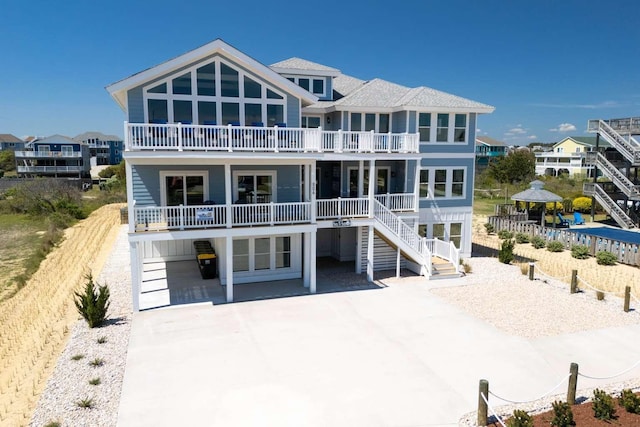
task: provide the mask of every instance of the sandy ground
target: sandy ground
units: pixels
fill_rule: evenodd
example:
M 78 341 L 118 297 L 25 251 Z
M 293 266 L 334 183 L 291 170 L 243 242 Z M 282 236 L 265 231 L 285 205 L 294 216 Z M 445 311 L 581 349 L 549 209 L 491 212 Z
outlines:
M 120 217 L 120 205 L 108 205 L 97 210 L 89 217 L 66 231 L 64 240 L 42 263 L 39 269 L 24 287 L 14 296 L 0 305 L 0 403 L 0 425 L 27 426 L 34 408 L 58 357 L 66 345 L 69 328 L 79 318 L 73 303 L 73 292 L 83 285 L 85 274 L 91 272 L 96 278 L 101 271 L 117 235 Z
M 613 266 L 602 266 L 597 264 L 595 258 L 581 260 L 571 257 L 570 251 L 564 251 L 560 253 L 553 253 L 543 249 L 536 249 L 530 244 L 516 244 L 514 252 L 517 256 L 524 258 L 523 262 L 534 262 L 539 271 L 568 283 L 570 282 L 571 273 L 575 268 L 579 277 L 578 286 L 582 289 L 588 290 L 592 287 L 606 292 L 610 292 L 618 296 L 623 296 L 625 287 L 630 285 L 632 294 L 635 298 L 640 299 L 640 269 L 633 266 L 620 264 Z M 473 237 L 474 249 L 480 246 L 496 250 L 500 248 L 501 240 L 495 235 L 487 235 L 483 225 L 487 222 L 487 216 L 474 215 L 473 226 Z M 484 255 L 489 255 L 489 251 L 482 251 Z

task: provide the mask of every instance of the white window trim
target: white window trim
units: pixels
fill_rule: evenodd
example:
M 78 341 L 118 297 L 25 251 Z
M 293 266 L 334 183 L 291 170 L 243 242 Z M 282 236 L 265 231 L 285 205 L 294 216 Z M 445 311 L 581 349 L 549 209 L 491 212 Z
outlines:
M 320 121 L 320 126 L 318 127 L 322 128 L 323 120 L 323 116 L 319 115 L 305 115 L 307 114 L 303 115 L 302 114 L 301 119 L 300 126 L 304 128 L 305 127 L 304 125 L 305 119 L 312 118 L 318 118 Z
M 434 224 L 444 224 L 444 235 L 442 240 L 447 242 L 451 241 L 451 225 L 455 223 L 461 224 L 461 234 L 455 236 L 460 238 L 460 246 L 462 246 L 462 242 L 465 236 L 465 222 L 458 220 L 453 220 L 449 221 L 435 221 L 427 223 L 422 223 L 418 224 L 418 229 L 423 225 L 426 229 L 426 236 L 422 236 L 428 239 L 434 239 L 433 228 Z
M 422 167 L 420 171 L 428 171 L 428 180 L 427 197 L 420 197 L 421 200 L 444 200 L 448 199 L 453 200 L 461 200 L 466 198 L 467 194 L 467 180 L 469 179 L 468 172 L 468 167 L 464 166 L 451 166 L 441 167 L 434 166 L 430 167 Z M 445 196 L 435 196 L 435 170 L 446 170 L 445 192 Z M 462 196 L 452 196 L 453 174 L 453 170 L 459 170 L 463 170 L 464 178 L 462 188 Z
M 375 123 L 373 131 L 376 133 L 380 133 L 380 115 L 388 115 L 388 122 L 389 132 L 391 131 L 392 119 L 391 114 L 387 113 L 376 113 L 360 111 L 349 111 L 348 116 L 348 129 L 351 130 L 352 128 L 352 114 L 360 114 L 360 131 L 357 132 L 371 132 L 371 130 L 365 130 L 366 118 L 366 114 L 373 114 L 375 117 Z
M 203 187 L 204 201 L 209 200 L 209 191 L 208 187 L 209 181 L 208 176 L 209 172 L 206 170 L 163 170 L 159 172 L 160 178 L 160 186 L 161 206 L 167 206 L 166 193 L 166 177 L 169 176 L 203 176 Z
M 232 187 L 233 201 L 238 200 L 239 196 L 238 188 L 237 177 L 241 175 L 253 175 L 254 177 L 257 175 L 266 175 L 271 176 L 272 180 L 272 193 L 271 198 L 272 202 L 277 203 L 277 171 L 273 170 L 234 170 L 232 175 L 233 183 Z
M 293 83 L 301 87 L 299 83 L 299 79 L 309 79 L 309 88 L 308 92 L 316 96 L 321 97 L 327 97 L 327 79 L 323 77 L 302 75 L 296 75 L 282 74 L 282 76 L 288 79 L 293 79 Z M 313 80 L 323 80 L 323 92 L 321 93 L 317 92 L 313 92 Z
M 391 166 L 375 166 L 376 176 L 377 179 L 377 174 L 379 170 L 387 170 L 387 188 L 390 189 L 391 179 Z M 347 166 L 347 185 L 349 184 L 349 180 L 352 170 L 358 171 L 360 167 L 354 166 Z M 368 196 L 368 186 L 363 185 L 363 190 L 364 192 L 363 197 Z M 364 170 L 364 177 L 369 172 L 369 166 L 363 168 Z M 374 187 L 374 192 L 377 187 L 377 183 Z M 374 193 L 377 194 L 388 194 L 386 193 Z
M 416 118 L 416 131 L 419 132 L 419 113 L 430 113 L 431 117 L 430 136 L 429 141 L 420 141 L 420 144 L 437 145 L 456 145 L 461 146 L 469 144 L 469 131 L 470 113 L 449 113 L 441 111 L 437 112 L 429 111 L 417 111 Z M 437 132 L 438 128 L 437 123 L 438 114 L 448 114 L 449 118 L 447 134 L 447 141 L 437 141 Z M 455 116 L 458 114 L 462 114 L 466 116 L 465 137 L 465 141 L 454 141 L 456 127 L 455 126 Z
M 300 252 L 299 247 L 299 239 L 294 235 L 278 235 L 266 236 L 262 236 L 234 238 L 234 241 L 248 240 L 248 270 L 237 271 L 233 271 L 233 275 L 246 276 L 250 276 L 262 274 L 277 273 L 285 273 L 299 270 L 298 259 L 295 255 Z M 255 269 L 255 240 L 262 238 L 270 238 L 269 252 L 270 258 L 269 265 L 269 269 Z M 288 237 L 290 240 L 290 251 L 289 249 L 290 258 L 289 266 L 277 268 L 276 263 L 277 252 L 276 249 L 276 239 L 280 237 Z
M 239 116 L 240 122 L 249 125 L 245 120 L 245 104 L 261 104 L 262 122 L 267 124 L 267 105 L 283 105 L 283 119 L 286 123 L 287 115 L 287 94 L 268 84 L 258 77 L 240 69 L 234 64 L 221 57 L 217 57 L 209 61 L 199 63 L 143 87 L 143 99 L 144 121 L 149 123 L 148 104 L 148 99 L 167 100 L 167 108 L 168 123 L 175 123 L 173 107 L 173 101 L 192 101 L 192 124 L 199 124 L 198 109 L 198 101 L 211 102 L 216 102 L 216 123 L 222 125 L 222 102 L 239 104 Z M 197 69 L 215 62 L 215 74 L 216 96 L 197 95 Z M 239 97 L 220 96 L 221 80 L 220 64 L 223 63 L 238 73 Z M 192 93 L 188 95 L 172 94 L 172 80 L 187 73 L 191 73 L 191 83 Z M 245 75 L 261 85 L 261 98 L 244 98 L 244 79 Z M 164 83 L 167 85 L 167 94 L 149 93 L 148 90 Z M 267 88 L 279 95 L 283 99 L 275 99 L 267 98 Z

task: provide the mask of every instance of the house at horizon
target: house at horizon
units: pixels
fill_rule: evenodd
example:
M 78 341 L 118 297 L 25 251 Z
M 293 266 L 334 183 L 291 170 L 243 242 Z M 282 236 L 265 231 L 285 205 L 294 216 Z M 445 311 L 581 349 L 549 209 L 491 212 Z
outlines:
M 485 136 L 478 136 L 475 140 L 476 173 L 482 172 L 484 170 L 492 163 L 494 163 L 507 154 L 507 147 L 504 142 Z
M 329 257 L 339 262 L 352 262 L 355 273 L 365 273 L 371 282 L 375 271 L 406 268 L 431 279 L 443 274 L 437 267 L 446 264 L 456 276 L 460 256 L 471 256 L 472 207 L 477 115 L 493 112 L 493 107 L 426 87 L 411 88 L 379 79 L 367 81 L 343 74 L 337 69 L 295 57 L 267 66 L 219 39 L 110 85 L 106 89 L 126 114 L 124 156 L 126 163 L 133 297 L 135 310 L 171 304 L 173 291 L 147 266 L 188 260 L 194 262 L 202 245 L 215 251 L 219 281 L 225 288 L 227 303 L 234 300 L 234 286 L 246 283 L 296 279 L 313 294 L 316 290 L 316 258 Z M 171 275 L 169 267 L 162 274 Z
M 5 150 L 23 150 L 25 145 L 25 141 L 19 138 L 18 138 L 11 134 L 0 134 L 0 151 Z
M 571 176 L 579 175 L 590 178 L 593 177 L 593 165 L 587 162 L 586 153 L 596 151 L 596 137 L 574 136 L 565 138 L 553 145 L 552 150 L 545 152 L 536 152 L 536 166 L 535 171 L 536 175 L 557 176 L 561 174 L 567 174 Z M 603 153 L 612 146 L 604 140 L 601 140 L 598 146 L 598 151 Z
M 113 135 L 105 135 L 99 132 L 89 131 L 76 136 L 72 140 L 84 143 L 88 145 L 91 157 L 95 159 L 95 165 L 117 165 L 122 161 L 123 141 L 120 137 Z
M 57 134 L 41 139 L 36 138 L 25 144 L 24 150 L 15 150 L 16 171 L 19 177 L 40 177 L 85 179 L 90 178 L 90 157 L 88 145 Z

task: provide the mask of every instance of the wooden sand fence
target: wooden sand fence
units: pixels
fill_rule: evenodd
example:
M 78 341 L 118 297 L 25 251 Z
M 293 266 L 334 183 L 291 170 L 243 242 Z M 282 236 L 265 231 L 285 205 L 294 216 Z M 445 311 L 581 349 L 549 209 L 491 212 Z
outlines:
M 120 205 L 107 205 L 97 210 L 87 218 L 66 231 L 64 240 L 41 264 L 39 269 L 22 289 L 11 298 L 0 305 L 0 425 L 22 426 L 28 424 L 40 394 L 64 347 L 70 327 L 79 317 L 73 302 L 73 292 L 82 287 L 86 273 L 92 272 L 94 278 L 98 276 L 116 239 L 120 222 Z

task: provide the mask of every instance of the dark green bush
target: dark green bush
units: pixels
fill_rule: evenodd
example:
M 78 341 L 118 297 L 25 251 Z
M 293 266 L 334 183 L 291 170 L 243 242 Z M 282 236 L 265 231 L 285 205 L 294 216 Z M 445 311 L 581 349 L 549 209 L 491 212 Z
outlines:
M 593 409 L 595 418 L 605 421 L 612 420 L 615 416 L 615 410 L 613 398 L 602 390 L 596 389 L 594 391 L 593 405 Z
M 513 240 L 507 239 L 509 240 L 504 240 L 499 251 L 498 256 L 500 262 L 505 264 L 509 264 L 514 260 L 513 250 L 515 245 Z
M 599 251 L 596 255 L 596 259 L 598 264 L 601 265 L 615 265 L 617 261 L 617 257 L 612 253 L 607 251 Z
M 500 230 L 497 235 L 500 239 L 504 240 L 513 238 L 513 234 L 511 231 L 507 230 Z
M 537 249 L 540 249 L 545 247 L 546 246 L 546 242 L 542 237 L 538 236 L 534 236 L 531 240 L 532 246 Z
M 492 224 L 488 223 L 485 223 L 484 226 L 487 233 L 488 234 L 492 234 L 495 232 L 495 228 Z
M 562 242 L 556 241 L 551 241 L 547 243 L 547 250 L 551 252 L 561 252 L 564 250 L 564 246 Z
M 506 425 L 509 427 L 532 427 L 534 426 L 533 422 L 533 418 L 524 411 L 522 410 L 514 410 L 512 417 L 508 419 Z
M 580 259 L 585 259 L 589 257 L 589 248 L 585 245 L 573 245 L 571 248 L 571 254 L 573 258 Z
M 566 427 L 574 425 L 573 414 L 570 405 L 566 402 L 556 401 L 552 403 L 553 413 L 554 415 L 551 421 L 551 426 L 558 427 Z
M 623 389 L 619 398 L 619 403 L 627 412 L 636 414 L 640 414 L 640 397 L 634 393 L 629 389 Z
M 522 233 L 517 233 L 515 237 L 516 241 L 516 243 L 521 244 L 530 242 L 530 237 L 528 234 Z
M 101 325 L 105 319 L 110 304 L 109 301 L 110 293 L 107 285 L 99 285 L 96 293 L 92 275 L 88 274 L 86 277 L 87 281 L 85 288 L 84 293 L 75 292 L 75 305 L 78 311 L 88 323 L 89 328 L 93 328 Z

